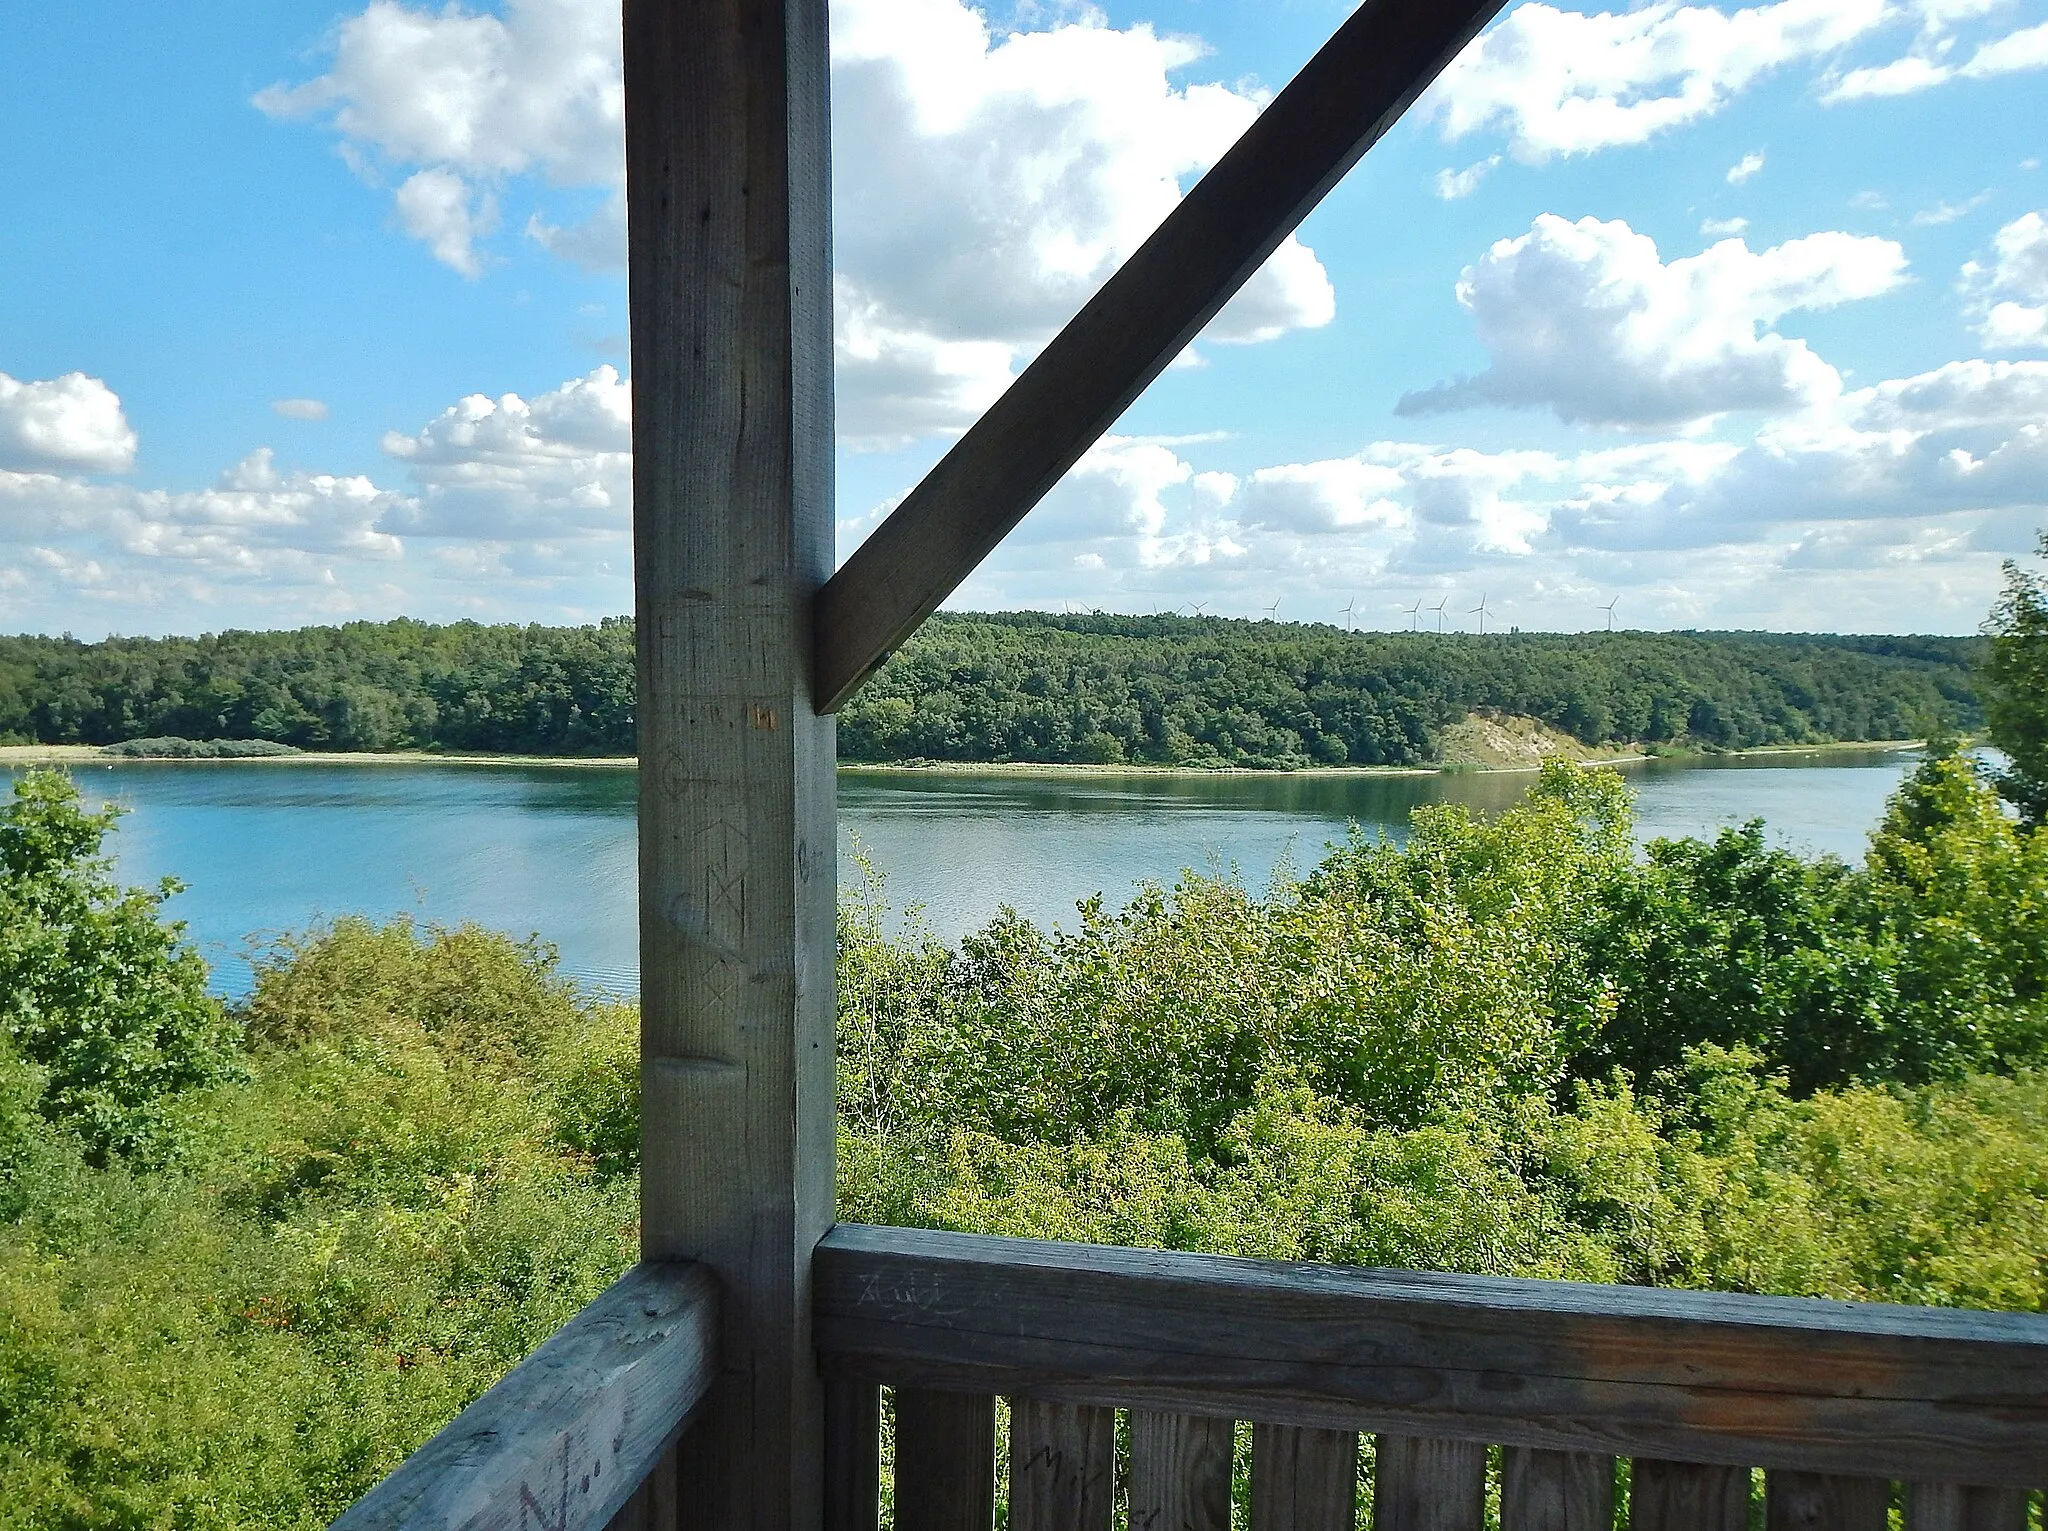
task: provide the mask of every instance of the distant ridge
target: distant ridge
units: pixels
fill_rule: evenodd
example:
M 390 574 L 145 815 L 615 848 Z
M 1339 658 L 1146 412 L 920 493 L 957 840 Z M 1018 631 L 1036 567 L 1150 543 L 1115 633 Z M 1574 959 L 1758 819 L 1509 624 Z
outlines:
M 1488 633 L 1352 632 L 1330 625 L 1187 616 L 1008 612 L 938 615 L 903 647 L 840 715 L 840 753 L 845 760 L 1134 764 L 1270 768 L 1436 764 L 1446 728 L 1481 710 L 1533 719 L 1587 746 L 1683 751 L 1918 737 L 1940 723 L 1969 730 L 1982 722 L 1971 675 L 1982 639 L 1917 636 L 1688 632 Z M 633 752 L 634 660 L 630 618 L 577 627 L 391 622 L 91 643 L 33 635 L 0 639 L 0 742 L 105 745 L 134 739 L 273 740 L 307 750 L 434 750 L 576 756 Z

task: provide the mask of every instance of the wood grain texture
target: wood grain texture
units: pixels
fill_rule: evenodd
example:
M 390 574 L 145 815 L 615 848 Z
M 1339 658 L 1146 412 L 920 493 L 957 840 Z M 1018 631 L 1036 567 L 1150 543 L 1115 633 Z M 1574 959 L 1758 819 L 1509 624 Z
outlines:
M 1373 1531 L 1481 1531 L 1485 1524 L 1487 1449 L 1482 1443 L 1383 1434 L 1377 1438 L 1372 1490 Z
M 2048 1458 L 2048 1317 L 1303 1265 L 840 1225 L 818 1250 L 818 1343 L 843 1364 L 898 1382 L 1290 1423 L 1669 1460 L 2030 1483 Z
M 1235 1425 L 1228 1419 L 1132 1410 L 1129 1423 L 1130 1443 L 1129 1531 L 1230 1531 Z
M 1632 1465 L 1629 1511 L 1629 1531 L 1748 1531 L 1752 1476 L 1747 1468 L 1638 1459 Z
M 626 1504 L 609 1522 L 607 1531 L 677 1531 L 679 1454 L 677 1446 L 670 1446 Z
M 817 692 L 825 709 L 836 709 L 883 659 L 931 613 L 1188 344 L 1328 191 L 1498 9 L 1503 0 L 1366 0 L 1150 237 L 832 578 L 820 597 L 817 626 Z
M 990 1531 L 994 1516 L 995 1398 L 988 1395 L 968 1395 L 901 1387 L 894 1389 L 896 1432 L 894 1471 L 894 1531 Z
M 1615 1459 L 1606 1456 L 1545 1451 L 1526 1447 L 1507 1447 L 1502 1456 L 1501 1531 L 1612 1531 L 1615 1505 Z
M 810 1333 L 812 1248 L 833 1219 L 835 789 L 833 726 L 810 705 L 810 607 L 833 562 L 827 0 L 625 0 L 623 15 L 626 180 L 633 386 L 634 564 L 637 609 L 642 1090 L 642 1246 L 650 1257 L 700 1259 L 714 1270 L 724 1294 L 721 1375 L 681 1455 L 683 1524 L 695 1531 L 812 1531 L 822 1522 L 822 1402 Z
M 825 1531 L 878 1531 L 881 1429 L 879 1388 L 873 1381 L 835 1375 L 825 1380 Z
M 1116 1483 L 1115 1415 L 1112 1409 L 1016 1397 L 1011 1402 L 1010 1431 L 1009 1524 L 1013 1531 L 1109 1531 Z
M 1356 1531 L 1359 1439 L 1356 1432 L 1259 1423 L 1254 1426 L 1250 1531 Z
M 1768 1531 L 1887 1531 L 1890 1484 L 1883 1479 L 1776 1470 L 1766 1475 L 1766 1522 Z
M 2012 1487 L 1979 1487 L 1950 1483 L 1915 1483 L 1907 1485 L 1905 1531 L 2026 1531 L 2029 1520 L 2029 1495 L 2026 1490 Z M 2048 1464 L 2044 1464 L 2044 1477 L 2048 1477 Z
M 667 1452 L 715 1373 L 718 1295 L 710 1273 L 701 1267 L 638 1265 L 335 1521 L 336 1531 L 518 1531 L 537 1522 L 560 1531 L 599 1531 L 624 1509 Z

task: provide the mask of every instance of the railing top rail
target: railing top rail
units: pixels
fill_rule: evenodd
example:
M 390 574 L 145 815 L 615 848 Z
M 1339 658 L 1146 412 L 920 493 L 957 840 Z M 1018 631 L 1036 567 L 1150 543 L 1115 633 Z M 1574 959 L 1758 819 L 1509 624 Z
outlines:
M 715 1361 L 717 1296 L 714 1278 L 700 1265 L 640 1265 L 630 1271 L 341 1516 L 333 1531 L 524 1531 L 537 1523 L 557 1531 L 596 1531 L 610 1523 L 674 1439 L 710 1383 Z
M 1595 1317 L 1620 1321 L 1665 1321 L 1864 1336 L 2018 1345 L 2036 1350 L 2048 1364 L 2048 1314 L 1960 1309 L 1556 1280 L 1513 1278 L 1276 1260 L 839 1223 L 818 1248 L 822 1258 L 904 1260 L 935 1269 L 1062 1272 L 1077 1277 L 1158 1283 L 1165 1287 L 1287 1294 L 1290 1298 L 1464 1307 L 1496 1312 Z
M 828 1365 L 894 1383 L 1140 1406 L 1333 1428 L 1354 1428 L 1676 1460 L 1989 1483 L 2033 1483 L 2048 1463 L 2048 1317 L 1339 1267 L 841 1225 L 818 1248 L 815 1334 Z

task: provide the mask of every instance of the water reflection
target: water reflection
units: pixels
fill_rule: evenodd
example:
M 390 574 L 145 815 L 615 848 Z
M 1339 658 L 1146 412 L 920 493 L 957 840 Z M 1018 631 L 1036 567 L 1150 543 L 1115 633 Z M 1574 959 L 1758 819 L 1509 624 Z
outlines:
M 593 984 L 629 993 L 637 984 L 634 822 L 637 782 L 631 768 L 578 767 L 126 762 L 76 773 L 89 794 L 130 810 L 113 842 L 121 877 L 136 882 L 176 874 L 191 890 L 173 902 L 229 993 L 248 984 L 247 943 L 346 912 L 472 921 L 519 934 L 537 930 L 560 946 L 566 970 Z M 1142 879 L 1171 882 L 1183 868 L 1236 873 L 1260 887 L 1283 857 L 1304 870 L 1353 823 L 1401 836 L 1414 806 L 1448 800 L 1492 812 L 1519 800 L 1530 776 L 1026 775 L 854 770 L 840 776 L 842 851 L 857 845 L 886 874 L 892 903 L 921 902 L 934 929 L 950 939 L 987 921 L 1004 903 L 1043 923 L 1072 923 L 1075 900 L 1099 890 L 1120 903 Z M 1905 767 L 1904 756 L 1819 751 L 1807 756 L 1633 765 L 1643 834 L 1687 834 L 1762 815 L 1779 837 L 1803 849 L 1855 856 Z

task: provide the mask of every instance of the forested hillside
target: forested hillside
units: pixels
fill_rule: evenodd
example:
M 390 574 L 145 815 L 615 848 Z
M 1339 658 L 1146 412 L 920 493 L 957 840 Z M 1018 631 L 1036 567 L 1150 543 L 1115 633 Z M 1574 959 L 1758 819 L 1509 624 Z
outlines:
M 1729 749 L 1775 744 L 1918 736 L 1939 722 L 1968 729 L 1981 721 L 1969 670 L 1982 644 L 1974 639 L 1682 633 L 1500 634 L 1347 633 L 1332 627 L 1204 618 L 1009 614 L 938 616 L 904 646 L 841 716 L 841 753 L 846 759 L 1189 764 L 1280 767 L 1314 764 L 1411 765 L 1435 760 L 1441 730 L 1478 708 L 1534 716 L 1590 745 L 1617 744 Z M 44 637 L 0 638 L 0 740 L 102 745 L 135 738 L 266 739 L 314 750 L 434 749 L 568 755 L 629 754 L 633 748 L 633 626 L 628 619 L 575 628 L 389 623 L 95 643 Z

